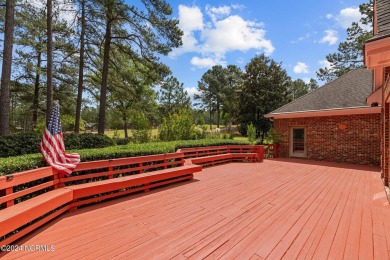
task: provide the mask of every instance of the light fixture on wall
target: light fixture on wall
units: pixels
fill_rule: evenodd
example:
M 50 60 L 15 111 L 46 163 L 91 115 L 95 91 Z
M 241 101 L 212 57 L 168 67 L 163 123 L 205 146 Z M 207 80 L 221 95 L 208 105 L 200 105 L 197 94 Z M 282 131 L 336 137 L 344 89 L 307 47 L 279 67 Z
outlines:
M 344 124 L 339 124 L 338 127 L 338 129 L 343 131 L 344 130 L 348 127 Z

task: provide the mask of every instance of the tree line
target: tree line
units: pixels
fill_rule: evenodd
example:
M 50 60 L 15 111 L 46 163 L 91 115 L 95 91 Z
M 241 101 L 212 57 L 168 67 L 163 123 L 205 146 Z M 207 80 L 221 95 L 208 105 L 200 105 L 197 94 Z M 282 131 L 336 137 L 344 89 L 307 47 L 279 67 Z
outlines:
M 260 138 L 264 140 L 265 135 L 270 129 L 272 125 L 271 121 L 263 116 L 289 102 L 318 88 L 317 80 L 311 79 L 306 83 L 302 79 L 292 80 L 285 69 L 283 69 L 281 64 L 262 54 L 255 56 L 245 67 L 244 72 L 237 65 L 229 65 L 225 68 L 220 65 L 214 66 L 203 74 L 202 78 L 198 83 L 198 91 L 200 94 L 195 95 L 195 100 L 199 101 L 196 105 L 209 112 L 209 121 L 211 124 L 211 119 L 214 113 L 216 114 L 216 123 L 218 128 L 220 126 L 222 117 L 224 124 L 229 126 L 237 124 L 242 135 L 246 136 L 247 132 L 247 126 L 253 124 L 256 129 L 256 138 Z
M 182 32 L 179 28 L 177 19 L 172 18 L 172 7 L 164 0 L 146 0 L 132 5 L 121 0 L 68 0 L 64 1 L 52 0 L 1 0 L 0 19 L 4 39 L 3 44 L 0 101 L 0 135 L 7 135 L 12 132 L 39 129 L 44 126 L 49 116 L 52 100 L 59 100 L 66 130 L 78 133 L 85 128 L 85 122 L 96 124 L 99 133 L 103 133 L 107 127 L 124 129 L 126 139 L 128 135 L 128 128 L 148 128 L 164 125 L 168 136 L 170 120 L 177 122 L 192 120 L 195 124 L 215 123 L 219 128 L 221 124 L 229 126 L 238 125 L 241 133 L 245 135 L 249 124 L 255 125 L 257 138 L 263 138 L 272 125 L 263 115 L 319 87 L 315 79 L 305 82 L 299 79 L 293 81 L 281 64 L 264 55 L 256 55 L 242 70 L 236 65 L 221 66 L 217 65 L 206 71 L 198 82 L 198 92 L 192 102 L 183 85 L 172 74 L 168 66 L 161 62 L 160 57 L 181 45 Z M 348 38 L 339 45 L 338 52 L 327 55 L 326 59 L 332 65 L 317 72 L 318 79 L 328 82 L 357 67 L 363 66 L 362 46 L 372 33 L 365 30 L 356 22 L 347 30 Z M 361 13 L 365 15 L 361 22 L 367 25 L 372 24 L 372 0 L 359 6 Z
M 126 119 L 125 109 L 137 109 L 136 105 L 143 104 L 136 96 L 148 95 L 151 85 L 159 82 L 171 72 L 160 60 L 161 55 L 167 55 L 172 49 L 180 46 L 182 33 L 178 26 L 178 20 L 172 18 L 172 8 L 165 0 L 147 0 L 131 5 L 121 0 L 79 0 L 75 1 L 37 0 L 33 1 L 19 0 L 5 0 L 2 18 L 4 38 L 2 60 L 2 72 L 0 101 L 1 105 L 0 134 L 5 135 L 18 128 L 27 129 L 35 129 L 40 122 L 44 122 L 48 119 L 53 98 L 60 100 L 63 114 L 75 115 L 74 131 L 79 133 L 80 129 L 83 99 L 83 92 L 95 98 L 99 108 L 98 133 L 105 133 L 107 107 L 116 106 Z

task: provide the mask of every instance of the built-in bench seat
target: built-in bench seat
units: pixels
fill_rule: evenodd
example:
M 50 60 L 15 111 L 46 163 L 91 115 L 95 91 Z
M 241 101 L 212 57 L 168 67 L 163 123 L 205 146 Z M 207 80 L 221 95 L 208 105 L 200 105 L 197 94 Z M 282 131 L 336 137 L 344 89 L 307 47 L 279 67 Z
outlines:
M 224 163 L 233 162 L 254 162 L 263 160 L 263 147 L 259 146 L 243 145 L 232 145 L 230 146 L 214 146 L 210 147 L 188 148 L 179 149 L 177 152 L 184 153 L 184 157 L 187 161 L 187 164 L 198 164 L 206 167 Z
M 4 209 L 0 211 L 0 227 L 1 236 L 5 235 L 40 217 L 45 214 L 54 210 L 72 201 L 72 191 L 63 188 L 50 191 L 41 195 L 17 204 L 11 207 Z
M 45 167 L 0 177 L 0 246 L 9 244 L 63 213 L 69 210 L 75 210 L 80 206 L 136 192 L 142 192 L 165 185 L 193 179 L 193 174 L 202 170 L 202 166 L 209 166 L 232 161 L 253 162 L 262 160 L 264 153 L 263 146 L 235 146 L 222 146 L 191 148 L 184 148 L 175 153 L 154 155 L 79 163 L 70 177 L 61 176 L 51 167 Z
M 183 165 L 174 168 L 170 168 L 122 177 L 95 182 L 88 183 L 66 187 L 66 189 L 73 191 L 73 197 L 74 201 L 72 204 L 72 208 L 85 204 L 116 196 L 142 191 L 148 191 L 153 188 L 176 182 L 193 179 L 193 173 L 203 170 L 200 165 Z M 95 197 L 79 200 L 93 195 Z M 97 197 L 94 195 L 101 195 Z M 109 193 L 114 192 L 116 193 Z M 108 193 L 110 194 L 103 194 Z
M 68 190 L 58 189 L 58 185 L 59 181 L 58 176 L 54 174 L 51 167 L 45 167 L 0 177 L 0 245 L 6 245 L 11 243 L 17 239 L 30 232 L 68 209 L 66 205 L 72 201 L 72 192 Z M 47 216 L 41 219 L 42 214 Z M 52 214 L 47 214 L 52 211 Z
M 168 184 L 193 179 L 193 173 L 201 171 L 202 167 L 198 165 L 184 165 L 184 153 L 173 153 L 165 154 L 89 162 L 79 163 L 70 177 L 59 176 L 52 167 L 46 167 L 0 177 L 0 245 L 7 245 L 68 210 L 75 210 L 78 206 L 101 201 L 107 199 L 139 191 L 145 191 Z

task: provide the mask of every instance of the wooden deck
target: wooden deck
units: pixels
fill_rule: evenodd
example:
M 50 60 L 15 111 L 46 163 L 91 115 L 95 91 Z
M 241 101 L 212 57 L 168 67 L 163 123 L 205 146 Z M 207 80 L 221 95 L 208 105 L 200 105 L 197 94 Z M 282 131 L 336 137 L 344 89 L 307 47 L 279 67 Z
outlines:
M 15 243 L 22 247 L 23 251 L 0 254 L 3 259 L 14 259 L 23 257 L 33 259 L 55 258 L 62 259 L 182 259 L 186 258 L 265 259 L 389 259 L 390 241 L 390 210 L 380 177 L 379 168 L 341 164 L 288 159 L 275 159 L 253 164 L 233 163 L 204 169 L 202 173 L 197 173 L 193 181 L 173 185 L 144 194 L 129 196 L 88 207 L 63 215 Z M 51 252 L 43 251 L 28 252 L 27 249 L 45 249 L 44 245 Z

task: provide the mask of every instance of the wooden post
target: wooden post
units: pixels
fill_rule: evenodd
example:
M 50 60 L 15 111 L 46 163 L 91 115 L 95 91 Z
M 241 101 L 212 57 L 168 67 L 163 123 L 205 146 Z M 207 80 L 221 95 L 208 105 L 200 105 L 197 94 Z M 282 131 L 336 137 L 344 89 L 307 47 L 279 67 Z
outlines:
M 262 162 L 263 162 L 264 158 L 264 146 L 258 146 L 258 151 L 259 161 Z
M 9 195 L 13 193 L 13 187 L 8 187 L 10 188 L 6 188 L 5 191 L 5 195 Z M 12 200 L 14 199 L 10 200 L 5 203 L 5 207 L 10 207 L 14 205 L 14 200 Z
M 53 180 L 54 180 L 58 179 L 59 181 L 59 183 L 58 184 L 54 186 L 54 189 L 62 188 L 65 187 L 65 183 L 63 182 L 63 178 L 61 178 L 61 177 L 56 169 L 52 168 L 53 176 Z
M 108 179 L 112 179 L 113 177 L 112 170 L 113 172 L 113 168 L 111 165 L 108 169 L 109 172 Z

